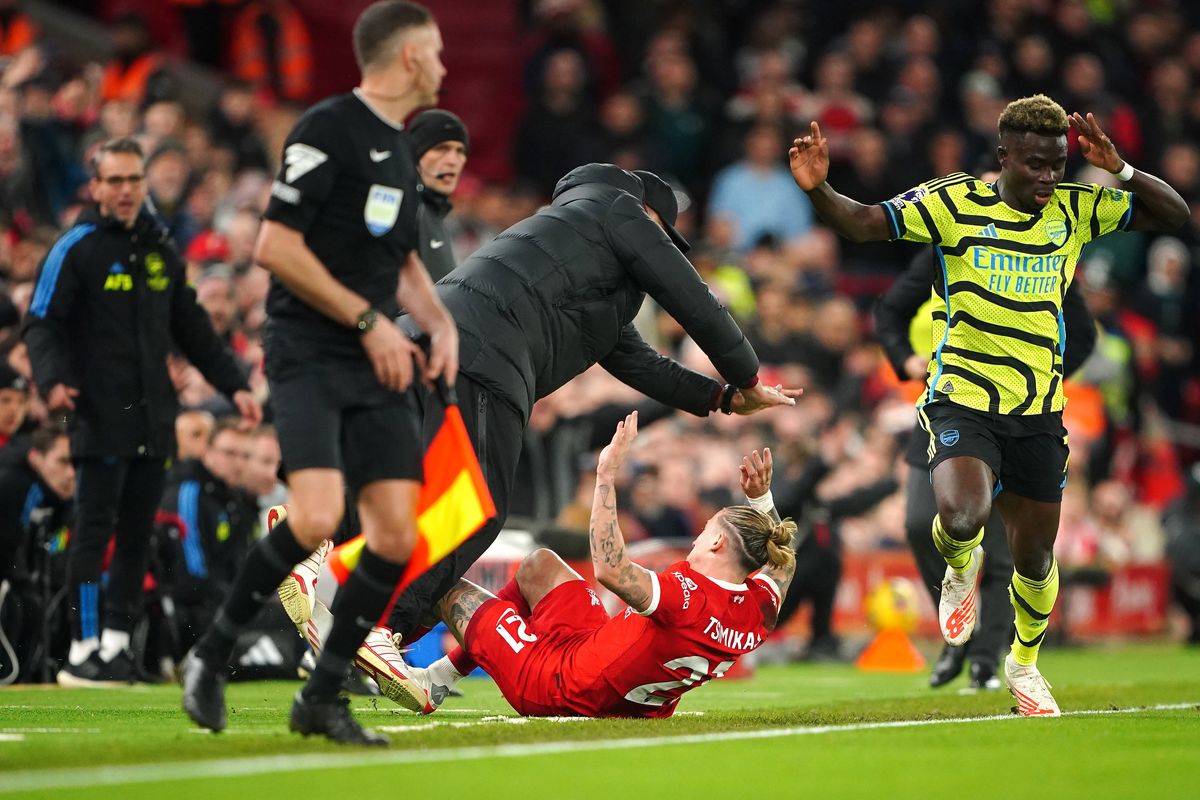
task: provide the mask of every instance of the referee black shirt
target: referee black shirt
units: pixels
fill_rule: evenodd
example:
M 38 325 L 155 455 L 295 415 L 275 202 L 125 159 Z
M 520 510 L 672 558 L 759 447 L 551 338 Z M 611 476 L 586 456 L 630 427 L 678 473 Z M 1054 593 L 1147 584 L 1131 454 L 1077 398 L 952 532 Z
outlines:
M 306 244 L 336 280 L 360 295 L 389 319 L 398 313 L 397 293 L 400 271 L 409 252 L 417 246 L 417 213 L 420 205 L 418 176 L 410 143 L 399 126 L 381 117 L 356 90 L 318 103 L 301 117 L 287 139 L 281 168 L 272 188 L 272 197 L 264 217 L 302 233 Z M 280 280 L 273 278 L 268 300 L 267 357 L 270 374 L 317 362 L 353 363 L 372 368 L 355 329 L 341 325 L 299 299 Z

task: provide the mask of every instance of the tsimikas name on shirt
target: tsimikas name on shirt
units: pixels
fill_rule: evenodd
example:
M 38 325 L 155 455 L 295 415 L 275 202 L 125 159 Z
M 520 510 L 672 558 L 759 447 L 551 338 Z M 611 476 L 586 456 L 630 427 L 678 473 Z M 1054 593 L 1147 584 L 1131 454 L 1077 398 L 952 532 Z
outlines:
M 998 252 L 982 247 L 973 247 L 973 265 L 977 270 L 993 272 L 988 277 L 988 290 L 998 292 L 1032 294 L 1047 294 L 1057 291 L 1062 269 L 1066 260 L 1063 255 L 1035 256 Z M 1036 273 L 1025 275 L 1011 273 Z
M 715 617 L 711 616 L 703 632 L 714 641 L 731 650 L 741 650 L 748 651 L 757 648 L 762 640 L 753 632 L 738 631 L 731 628 L 727 628 Z

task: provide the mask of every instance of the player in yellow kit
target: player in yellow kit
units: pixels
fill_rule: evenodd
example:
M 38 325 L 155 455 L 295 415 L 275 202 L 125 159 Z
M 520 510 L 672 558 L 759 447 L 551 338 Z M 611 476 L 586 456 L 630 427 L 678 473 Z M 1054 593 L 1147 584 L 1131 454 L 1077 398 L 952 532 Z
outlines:
M 1058 716 L 1060 710 L 1035 662 L 1058 591 L 1058 572 L 1053 553 L 1068 458 L 1062 411 L 1063 296 L 1085 243 L 1116 230 L 1174 231 L 1186 222 L 1190 210 L 1178 193 L 1158 178 L 1137 170 L 1122 160 L 1092 115 L 1068 114 L 1049 97 L 1038 95 L 1010 102 L 998 120 L 1000 177 L 991 185 L 961 172 L 929 181 L 884 203 L 867 206 L 837 193 L 828 183 L 828 144 L 814 121 L 809 135 L 796 139 L 789 155 L 793 176 L 825 223 L 854 241 L 905 239 L 934 245 L 940 266 L 934 287 L 940 299 L 926 389 L 918 407 L 921 424 L 930 434 L 930 471 L 938 512 L 932 523 L 934 541 L 948 565 L 938 613 L 943 636 L 953 646 L 966 642 L 974 631 L 983 528 L 994 498 L 1005 523 L 1015 567 L 1009 591 L 1016 617 L 1016 636 L 1005 662 L 1005 680 L 1023 716 Z M 1125 189 L 1064 182 L 1068 127 L 1075 128 L 1085 160 L 1118 176 Z

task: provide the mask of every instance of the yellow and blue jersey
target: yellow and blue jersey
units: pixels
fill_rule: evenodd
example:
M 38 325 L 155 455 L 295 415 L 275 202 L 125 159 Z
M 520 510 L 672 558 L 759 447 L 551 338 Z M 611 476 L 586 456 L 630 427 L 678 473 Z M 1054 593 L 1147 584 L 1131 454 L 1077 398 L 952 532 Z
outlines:
M 1132 192 L 1083 183 L 1060 183 L 1042 211 L 1031 215 L 1007 206 L 993 186 L 964 173 L 955 173 L 920 185 L 882 204 L 891 228 L 891 238 L 933 244 L 940 264 L 934 289 L 939 301 L 933 312 L 933 348 L 923 402 L 948 402 L 992 414 L 1023 415 L 1059 412 L 1064 407 L 1062 354 L 1066 344 L 1061 305 L 1083 247 L 1095 238 L 1129 226 L 1133 209 Z

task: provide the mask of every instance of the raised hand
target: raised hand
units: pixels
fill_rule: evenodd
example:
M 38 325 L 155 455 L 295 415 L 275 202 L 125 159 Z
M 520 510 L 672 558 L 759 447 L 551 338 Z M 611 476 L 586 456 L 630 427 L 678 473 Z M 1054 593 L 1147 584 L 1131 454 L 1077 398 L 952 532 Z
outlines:
M 763 496 L 770 490 L 773 468 L 773 458 L 769 448 L 764 448 L 761 455 L 757 449 L 745 456 L 739 468 L 741 488 L 747 498 L 757 498 Z
M 809 135 L 795 139 L 793 146 L 789 151 L 790 168 L 795 181 L 800 188 L 809 192 L 827 180 L 829 167 L 829 155 L 827 139 L 822 135 L 818 123 L 812 120 Z
M 1115 146 L 1106 134 L 1102 131 L 1093 114 L 1089 112 L 1085 118 L 1075 111 L 1068 118 L 1069 125 L 1076 130 L 1082 155 L 1092 165 L 1113 173 L 1119 172 L 1124 166 L 1124 162 L 1117 152 Z
M 637 434 L 637 414 L 635 410 L 619 423 L 610 444 L 603 449 L 598 459 L 597 474 L 612 479 L 619 470 Z

